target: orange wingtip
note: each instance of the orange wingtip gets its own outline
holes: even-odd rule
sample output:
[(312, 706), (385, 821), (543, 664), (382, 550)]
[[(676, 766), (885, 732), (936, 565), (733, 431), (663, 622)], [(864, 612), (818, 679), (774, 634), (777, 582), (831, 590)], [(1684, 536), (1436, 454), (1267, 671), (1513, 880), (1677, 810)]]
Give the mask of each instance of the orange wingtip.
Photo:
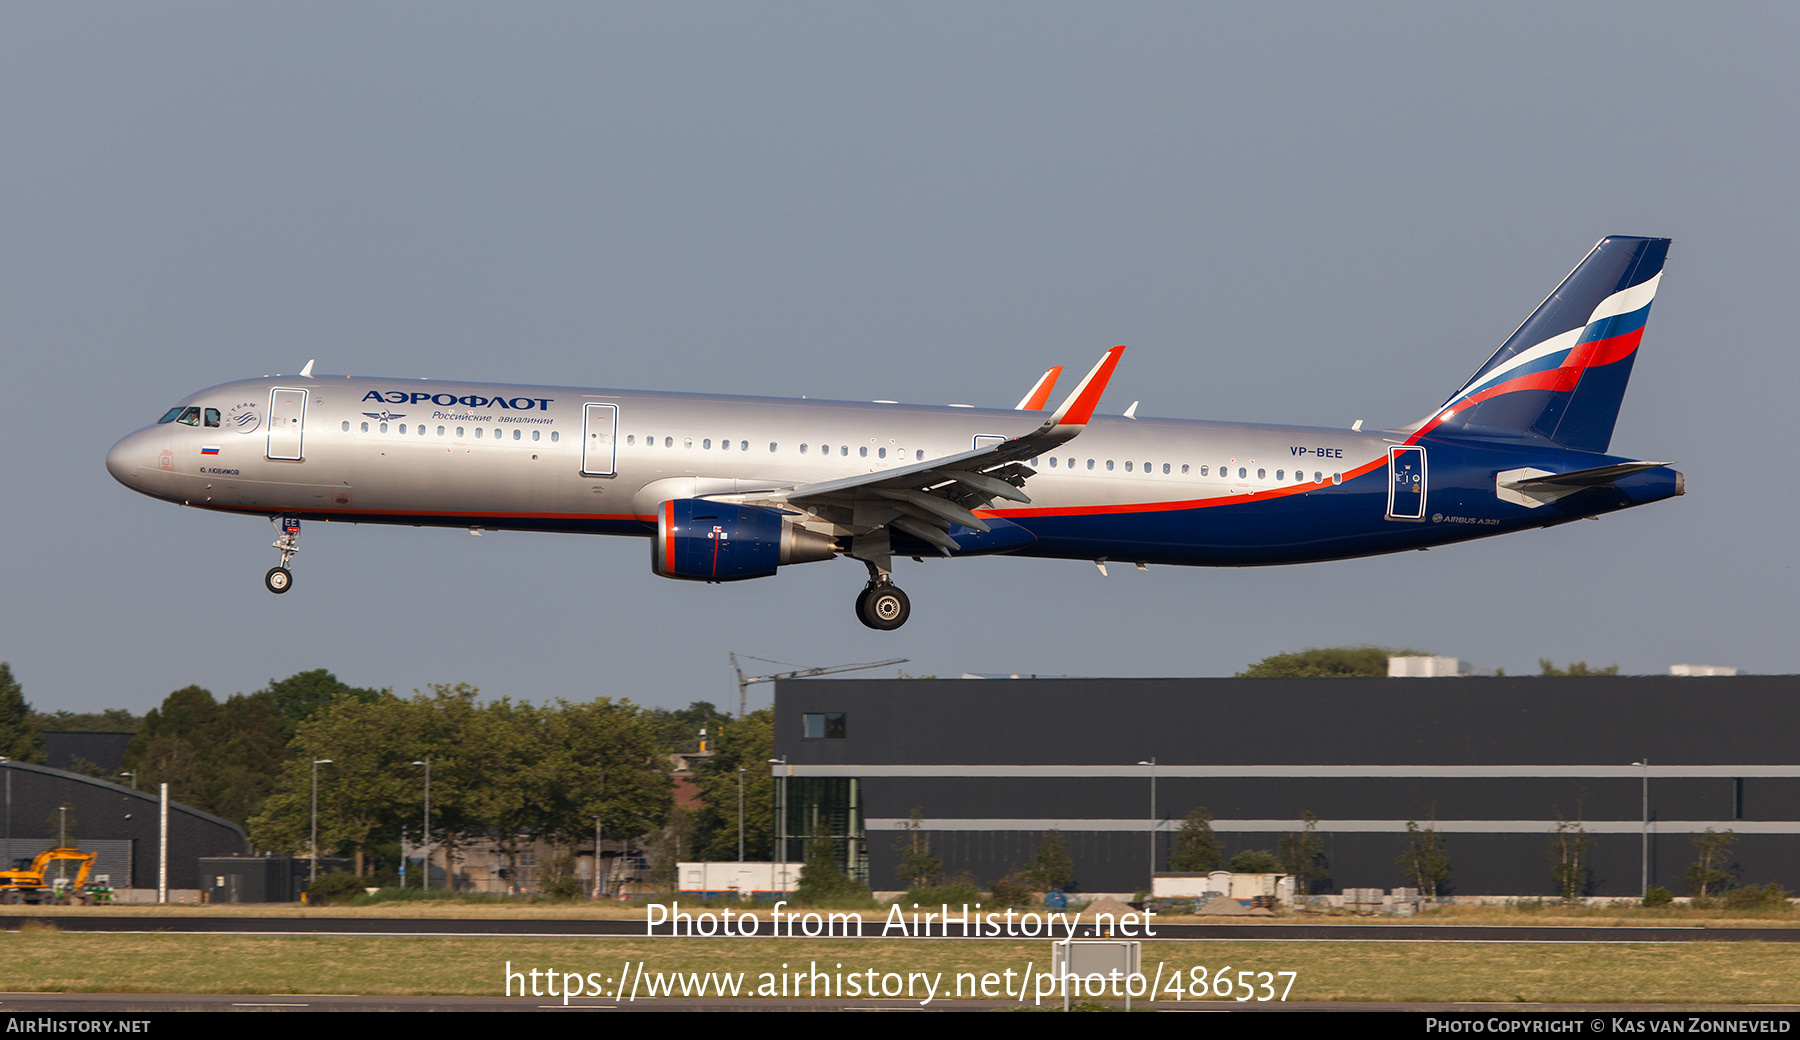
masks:
[(1058, 425), (1085, 425), (1092, 416), (1126, 346), (1120, 345), (1110, 349), (1090, 372), (1073, 393), (1056, 418)]

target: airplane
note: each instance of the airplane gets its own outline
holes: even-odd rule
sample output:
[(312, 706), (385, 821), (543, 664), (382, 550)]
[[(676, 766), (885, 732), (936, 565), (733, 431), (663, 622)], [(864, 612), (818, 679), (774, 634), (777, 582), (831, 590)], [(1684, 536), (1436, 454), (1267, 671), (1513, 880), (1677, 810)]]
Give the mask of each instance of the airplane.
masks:
[(1246, 566), (1306, 563), (1419, 549), (1587, 518), (1685, 494), (1685, 478), (1668, 463), (1608, 455), (1612, 432), (1670, 244), (1668, 238), (1604, 237), (1477, 372), (1426, 417), (1403, 428), (1373, 431), (1187, 420), (1096, 413), (1124, 346), (1110, 348), (1053, 411), (1047, 407), (1061, 368), (1051, 368), (1014, 409), (784, 399), (352, 376), (298, 375), (226, 383), (191, 395), (111, 449), (106, 468), (133, 491), (186, 506), (267, 517), (277, 525), (280, 563), (264, 576), (269, 592), (287, 593), (302, 520), (624, 535), (649, 539), (654, 574), (715, 583), (773, 576), (781, 567), (847, 556), (867, 568), (855, 615), (870, 629), (897, 630), (910, 617), (910, 599), (893, 582), (893, 559), (1003, 555), (1154, 565)]

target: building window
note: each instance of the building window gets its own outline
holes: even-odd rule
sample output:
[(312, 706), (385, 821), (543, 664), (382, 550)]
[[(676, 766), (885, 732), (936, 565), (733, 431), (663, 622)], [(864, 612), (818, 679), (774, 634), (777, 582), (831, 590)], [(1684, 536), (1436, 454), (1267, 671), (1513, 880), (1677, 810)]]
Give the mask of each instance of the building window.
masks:
[(834, 713), (803, 713), (803, 735), (805, 739), (846, 739), (846, 714), (841, 712)]

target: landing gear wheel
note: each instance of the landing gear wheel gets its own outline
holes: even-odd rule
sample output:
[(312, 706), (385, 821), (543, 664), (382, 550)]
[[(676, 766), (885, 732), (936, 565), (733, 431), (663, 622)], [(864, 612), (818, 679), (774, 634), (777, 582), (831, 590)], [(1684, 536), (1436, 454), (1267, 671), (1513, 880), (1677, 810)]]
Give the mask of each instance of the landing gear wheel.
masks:
[(890, 584), (882, 584), (866, 589), (858, 601), (858, 616), (869, 628), (885, 631), (895, 630), (903, 626), (910, 614), (910, 604), (906, 595), (897, 587)]
[(270, 569), (265, 576), (265, 584), (270, 593), (281, 594), (286, 592), (291, 588), (293, 579), (290, 571), (284, 567), (279, 566)]

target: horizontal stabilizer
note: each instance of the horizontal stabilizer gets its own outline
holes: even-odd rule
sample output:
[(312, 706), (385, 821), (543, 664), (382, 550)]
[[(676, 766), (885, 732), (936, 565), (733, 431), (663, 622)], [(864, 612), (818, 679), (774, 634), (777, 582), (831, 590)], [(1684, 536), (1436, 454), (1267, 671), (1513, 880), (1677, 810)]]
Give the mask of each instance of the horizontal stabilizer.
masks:
[(1555, 473), (1536, 468), (1525, 468), (1498, 472), (1495, 478), (1495, 493), (1500, 500), (1531, 508), (1548, 506), (1563, 498), (1591, 488), (1608, 486), (1631, 475), (1672, 465), (1664, 462), (1638, 461), (1604, 466), (1562, 473)]
[(1613, 484), (1620, 478), (1636, 473), (1671, 465), (1666, 462), (1639, 461), (1592, 468), (1565, 473), (1526, 477), (1505, 482), (1503, 486), (1522, 490), (1534, 488), (1581, 488)]

